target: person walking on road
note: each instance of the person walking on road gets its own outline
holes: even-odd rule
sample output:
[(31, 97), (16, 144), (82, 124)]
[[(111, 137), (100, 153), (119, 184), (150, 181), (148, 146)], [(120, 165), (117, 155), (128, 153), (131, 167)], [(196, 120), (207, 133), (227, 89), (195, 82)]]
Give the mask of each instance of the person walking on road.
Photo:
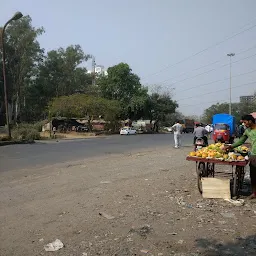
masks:
[(181, 145), (181, 135), (183, 127), (182, 126), (179, 122), (180, 121), (176, 121), (176, 122), (172, 127), (172, 128), (174, 132), (174, 136), (175, 148), (179, 148)]

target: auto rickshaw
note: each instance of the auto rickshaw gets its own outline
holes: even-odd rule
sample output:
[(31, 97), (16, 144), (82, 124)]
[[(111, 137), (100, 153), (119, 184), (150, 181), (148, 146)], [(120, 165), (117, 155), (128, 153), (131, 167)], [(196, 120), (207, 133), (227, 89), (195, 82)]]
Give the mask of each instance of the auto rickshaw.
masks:
[(226, 143), (233, 143), (235, 136), (235, 119), (233, 116), (226, 114), (217, 114), (213, 116), (213, 139), (215, 142), (215, 143), (219, 142)]

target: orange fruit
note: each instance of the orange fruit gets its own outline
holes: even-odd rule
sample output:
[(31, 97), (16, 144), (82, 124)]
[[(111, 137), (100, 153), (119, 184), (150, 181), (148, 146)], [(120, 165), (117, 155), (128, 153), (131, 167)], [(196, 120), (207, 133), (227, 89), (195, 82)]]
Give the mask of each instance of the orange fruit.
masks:
[(239, 156), (238, 155), (237, 160), (244, 160), (244, 157), (243, 156)]
[(196, 151), (196, 156), (199, 157), (203, 156), (202, 155), (202, 153), (198, 151), (197, 153)]
[(203, 153), (202, 156), (202, 158), (204, 158), (208, 157), (208, 154), (207, 153)]

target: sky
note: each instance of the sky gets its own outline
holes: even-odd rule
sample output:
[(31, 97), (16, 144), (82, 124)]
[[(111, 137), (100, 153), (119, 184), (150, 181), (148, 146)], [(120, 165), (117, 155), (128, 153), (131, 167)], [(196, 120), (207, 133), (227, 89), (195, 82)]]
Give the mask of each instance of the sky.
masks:
[[(35, 27), (44, 27), (45, 32), (39, 39), (40, 44), (47, 51), (61, 47), (66, 47), (72, 44), (80, 44), (85, 53), (95, 55), (97, 65), (102, 65), (106, 68), (122, 62), (128, 63), (132, 69), (141, 79), (141, 83), (151, 89), (160, 86), (162, 90), (170, 92), (179, 105), (179, 111), (186, 115), (202, 115), (204, 109), (218, 102), (229, 102), (230, 70), (228, 53), (236, 53), (232, 60), (232, 102), (238, 102), (241, 95), (251, 95), (256, 89), (256, 0), (108, 0), (75, 0), (71, 1), (55, 0), (1, 0), (0, 17), (0, 24), (4, 24), (16, 11), (21, 11), (25, 15), (30, 15)], [(88, 60), (87, 67), (92, 66)]]

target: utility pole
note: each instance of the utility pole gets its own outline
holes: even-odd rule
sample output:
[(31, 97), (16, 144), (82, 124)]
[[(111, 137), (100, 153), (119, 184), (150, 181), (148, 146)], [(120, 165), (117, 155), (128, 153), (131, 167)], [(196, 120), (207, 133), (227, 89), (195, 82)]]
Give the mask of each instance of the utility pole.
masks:
[(8, 97), (7, 88), (6, 69), (6, 63), (5, 44), (5, 40), (4, 35), (5, 37), (5, 31), (8, 25), (13, 21), (15, 21), (23, 17), (23, 14), (20, 12), (16, 12), (11, 19), (8, 20), (1, 31), (1, 39), (2, 57), (2, 66), (3, 64), (2, 70), (3, 74), (4, 90), (5, 107), (6, 117), (6, 124), (8, 132), (8, 138), (11, 139), (11, 130), (9, 117), (8, 104)]
[(92, 54), (92, 85), (95, 86), (96, 82), (95, 71), (96, 61), (95, 63), (95, 58)]
[(230, 86), (229, 90), (230, 88), (229, 93), (230, 94), (229, 97), (230, 98), (229, 101), (230, 99), (229, 104), (229, 113), (231, 116), (232, 112), (232, 104), (231, 106), (232, 102), (232, 91), (231, 80), (232, 76), (231, 73), (232, 75), (231, 70), (231, 63), (232, 63), (231, 59), (234, 55), (235, 57), (235, 53), (230, 53), (226, 55), (230, 58)]

